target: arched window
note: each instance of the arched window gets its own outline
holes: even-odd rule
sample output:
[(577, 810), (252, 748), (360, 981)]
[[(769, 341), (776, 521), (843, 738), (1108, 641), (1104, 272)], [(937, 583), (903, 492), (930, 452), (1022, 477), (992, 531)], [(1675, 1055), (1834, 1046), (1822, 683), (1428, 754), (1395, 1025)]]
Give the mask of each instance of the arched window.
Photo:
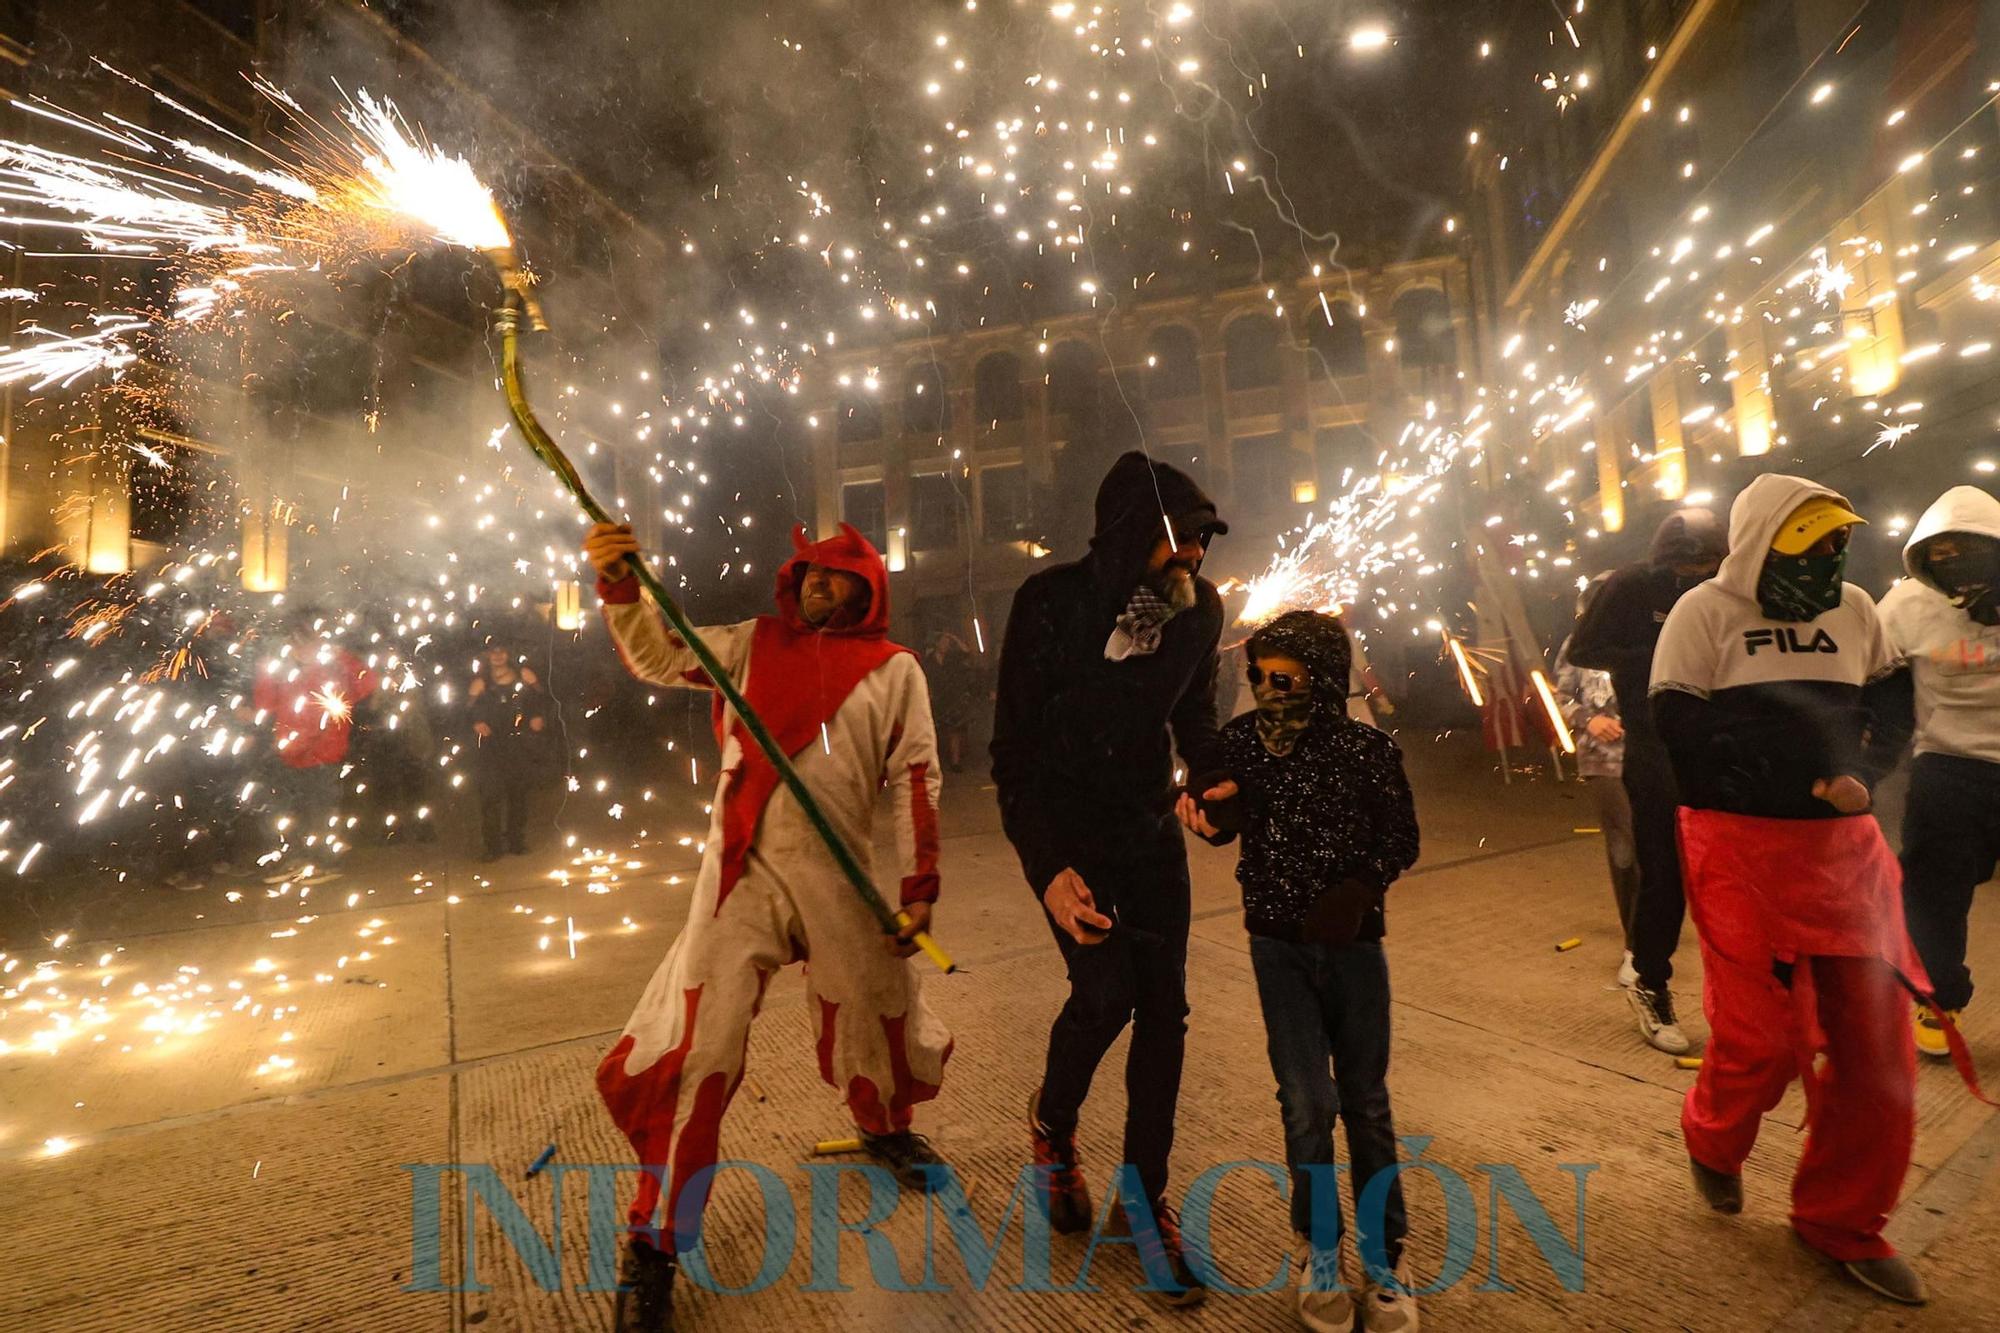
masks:
[(925, 361), (912, 366), (906, 376), (902, 409), (902, 422), (905, 433), (934, 434), (942, 433), (949, 424), (949, 404), (942, 369), (933, 362)]
[(1049, 360), (1048, 401), (1051, 414), (1086, 416), (1096, 407), (1098, 388), (1098, 363), (1096, 354), (1087, 344), (1077, 341), (1066, 341), (1054, 347)]
[(1317, 377), (1340, 377), (1366, 374), (1368, 369), (1363, 325), (1351, 304), (1344, 301), (1329, 301), (1327, 308), (1333, 314), (1330, 324), (1317, 309), (1309, 307), (1306, 317), (1310, 352), (1308, 360), (1311, 373)]
[(1393, 310), (1398, 349), (1403, 365), (1415, 368), (1449, 367), (1456, 363), (1456, 345), (1449, 302), (1440, 290), (1426, 287), (1410, 289), (1397, 298)]
[(981, 422), (1010, 421), (1021, 419), (1022, 403), (1020, 381), (1021, 371), (1019, 359), (1010, 352), (993, 352), (979, 360), (975, 368), (974, 389), (976, 418)]
[(879, 402), (871, 396), (856, 395), (842, 398), (838, 410), (837, 437), (840, 442), (856, 442), (874, 440), (880, 437), (882, 430), (882, 416)]
[(1180, 325), (1166, 325), (1152, 331), (1147, 342), (1146, 390), (1149, 399), (1162, 400), (1198, 395), (1201, 388), (1201, 375), (1196, 334)]
[(1276, 385), (1280, 382), (1279, 332), (1277, 323), (1267, 315), (1255, 314), (1238, 318), (1224, 330), (1226, 381), (1231, 390), (1257, 389)]

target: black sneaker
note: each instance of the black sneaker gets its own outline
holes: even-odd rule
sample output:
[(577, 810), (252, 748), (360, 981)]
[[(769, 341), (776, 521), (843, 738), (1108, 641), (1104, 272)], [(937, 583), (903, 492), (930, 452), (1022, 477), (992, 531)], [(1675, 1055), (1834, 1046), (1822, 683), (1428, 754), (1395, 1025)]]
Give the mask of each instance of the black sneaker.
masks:
[(1699, 1193), (1707, 1205), (1717, 1212), (1731, 1215), (1740, 1214), (1743, 1207), (1743, 1189), (1740, 1175), (1732, 1175), (1713, 1169), (1690, 1156), (1691, 1175)]
[(677, 1265), (676, 1255), (635, 1240), (630, 1243), (620, 1274), (620, 1286), (615, 1303), (613, 1333), (672, 1333), (672, 1287)]
[(928, 1193), (942, 1185), (946, 1165), (925, 1136), (906, 1130), (883, 1135), (859, 1134), (864, 1150), (879, 1163), (889, 1168), (903, 1187)]
[[(1200, 1304), (1206, 1297), (1206, 1286), (1186, 1262), (1177, 1213), (1161, 1199), (1152, 1205), (1151, 1226), (1141, 1222), (1134, 1223), (1133, 1234), (1137, 1253), (1146, 1281), (1143, 1293), (1171, 1307), (1186, 1308)], [(1116, 1211), (1126, 1214), (1128, 1222), (1133, 1220), (1121, 1204)]]

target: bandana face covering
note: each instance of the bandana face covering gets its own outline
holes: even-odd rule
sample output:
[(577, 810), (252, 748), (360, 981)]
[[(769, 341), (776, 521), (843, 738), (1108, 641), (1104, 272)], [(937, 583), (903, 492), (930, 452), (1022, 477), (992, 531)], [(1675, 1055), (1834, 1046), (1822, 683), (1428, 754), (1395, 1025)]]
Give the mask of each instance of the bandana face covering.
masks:
[(1257, 707), (1256, 728), (1260, 741), (1271, 754), (1282, 757), (1290, 753), (1309, 726), (1313, 701), (1310, 688), (1302, 684), (1289, 691), (1280, 690), (1267, 678), (1252, 684)]
[(1773, 552), (1767, 555), (1757, 588), (1758, 601), (1766, 616), (1775, 621), (1808, 622), (1838, 607), (1843, 597), (1843, 574), (1846, 551), (1831, 554), (1787, 556)]
[(1969, 552), (1949, 559), (1933, 559), (1928, 563), (1931, 576), (1951, 594), (1954, 605), (1965, 611), (1976, 623), (1989, 626), (2000, 625), (2000, 566), (2000, 553)]
[(1131, 657), (1149, 656), (1159, 649), (1165, 624), (1182, 610), (1163, 599), (1151, 586), (1141, 583), (1134, 591), (1125, 611), (1118, 616), (1104, 653), (1107, 660), (1121, 661)]

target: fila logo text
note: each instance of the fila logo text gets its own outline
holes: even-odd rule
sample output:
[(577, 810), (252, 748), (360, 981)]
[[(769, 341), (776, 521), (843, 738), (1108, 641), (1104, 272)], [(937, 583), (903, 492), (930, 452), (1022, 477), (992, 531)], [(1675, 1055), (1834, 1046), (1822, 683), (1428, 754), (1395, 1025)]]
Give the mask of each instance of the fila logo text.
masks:
[(1797, 629), (1787, 627), (1782, 629), (1755, 629), (1745, 631), (1743, 636), (1747, 655), (1754, 656), (1760, 647), (1774, 647), (1781, 653), (1835, 653), (1839, 651), (1837, 644), (1824, 628), (1816, 630), (1810, 639), (1802, 639)]

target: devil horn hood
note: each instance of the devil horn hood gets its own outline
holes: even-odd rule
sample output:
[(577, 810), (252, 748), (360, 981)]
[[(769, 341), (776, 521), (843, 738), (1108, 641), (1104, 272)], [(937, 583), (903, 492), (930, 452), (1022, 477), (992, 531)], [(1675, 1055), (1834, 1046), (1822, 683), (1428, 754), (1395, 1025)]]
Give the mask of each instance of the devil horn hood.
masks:
[[(808, 542), (804, 525), (795, 526), (792, 537), (794, 553), (776, 572), (774, 594), (779, 615), (787, 627), (798, 633), (820, 633), (850, 637), (885, 638), (889, 624), (889, 591), (887, 570), (879, 553), (857, 529), (842, 521), (836, 535), (818, 542)], [(812, 564), (857, 575), (866, 583), (871, 598), (865, 615), (856, 624), (817, 631), (803, 620), (799, 607), (799, 589), (808, 568)]]

